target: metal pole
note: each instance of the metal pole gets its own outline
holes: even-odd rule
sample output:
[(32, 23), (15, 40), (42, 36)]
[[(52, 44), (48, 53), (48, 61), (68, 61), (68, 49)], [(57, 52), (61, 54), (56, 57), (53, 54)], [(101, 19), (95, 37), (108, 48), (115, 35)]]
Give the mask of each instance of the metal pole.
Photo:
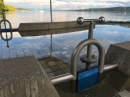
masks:
[(50, 11), (51, 23), (52, 21), (52, 1), (50, 0)]
[[(89, 25), (89, 26), (88, 39), (92, 39), (93, 37), (93, 21), (91, 21)], [(87, 58), (90, 59), (91, 58), (92, 46), (90, 43), (87, 48)], [(92, 63), (87, 63), (86, 65), (86, 69), (89, 69), (91, 64)]]

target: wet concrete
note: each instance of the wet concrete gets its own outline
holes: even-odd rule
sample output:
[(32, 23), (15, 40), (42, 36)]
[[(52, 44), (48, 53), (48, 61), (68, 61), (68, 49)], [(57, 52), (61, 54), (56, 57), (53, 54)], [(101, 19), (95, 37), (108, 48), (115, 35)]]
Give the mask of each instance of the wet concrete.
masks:
[(56, 29), (69, 28), (73, 28), (87, 26), (90, 24), (87, 22), (85, 22), (85, 23), (81, 25), (77, 24), (77, 22), (75, 21), (68, 21), (66, 22), (51, 22), (41, 23), (43, 22), (39, 23), (20, 23), (18, 30), (19, 31), (32, 31), (36, 30), (34, 31), (39, 30), (45, 30)]
[(38, 31), (39, 30), (29, 31), (19, 31), (19, 32), (22, 37), (33, 36), (45, 35), (58, 34), (64, 33), (73, 32), (85, 30), (88, 30), (89, 26), (87, 26), (83, 27), (71, 28), (64, 29), (66, 28), (58, 29), (52, 29), (54, 30), (48, 29), (50, 30), (46, 29), (44, 30), (40, 30)]

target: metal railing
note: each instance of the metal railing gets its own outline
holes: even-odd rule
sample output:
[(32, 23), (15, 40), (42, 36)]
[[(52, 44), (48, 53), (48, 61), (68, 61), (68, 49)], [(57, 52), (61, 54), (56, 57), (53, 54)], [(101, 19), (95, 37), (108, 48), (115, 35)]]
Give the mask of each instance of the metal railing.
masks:
[[(13, 37), (12, 29), (12, 25), (11, 25), (10, 21), (6, 20), (4, 11), (2, 11), (3, 18), (4, 19), (0, 21), (0, 33), (1, 39), (7, 42), (7, 48), (9, 48), (8, 40), (9, 42)], [(6, 34), (6, 38), (4, 38), (2, 33), (5, 32)], [(7, 29), (7, 27), (6, 23), (10, 24), (9, 25), (9, 29)], [(7, 32), (10, 32), (10, 37), (8, 37)], [(4, 29), (2, 29), (2, 23), (4, 23)], [(3, 32), (3, 30), (4, 30), (4, 31)]]
[(99, 53), (98, 64), (98, 69), (99, 67), (98, 72), (99, 76), (98, 81), (100, 83), (102, 79), (101, 76), (104, 70), (105, 71), (106, 71), (117, 68), (118, 66), (118, 64), (106, 65), (104, 65), (104, 61), (105, 53), (104, 47), (95, 39), (93, 39), (93, 22), (98, 22), (102, 23), (106, 20), (105, 19), (104, 17), (100, 17), (99, 19), (84, 19), (81, 17), (80, 16), (77, 20), (78, 25), (79, 24), (83, 24), (85, 22), (90, 22), (89, 30), (88, 39), (84, 40), (78, 44), (74, 51), (73, 52), (71, 58), (71, 69), (70, 73), (65, 74), (51, 78), (50, 79), (53, 84), (56, 84), (71, 80), (76, 80), (77, 78), (77, 59), (80, 52), (85, 46), (88, 46), (88, 52), (87, 57), (90, 57), (91, 55), (92, 45), (95, 45), (98, 49)]
[(66, 74), (58, 76), (51, 78), (50, 79), (53, 84), (57, 84), (63, 82), (71, 80), (76, 80), (77, 76), (77, 59), (80, 52), (84, 47), (90, 45), (88, 44), (93, 44), (94, 45), (98, 48), (99, 52), (99, 58), (98, 63), (99, 69), (99, 73), (103, 73), (104, 60), (105, 52), (103, 47), (97, 40), (93, 39), (87, 39), (79, 43), (73, 52), (71, 58), (71, 73)]
[[(84, 19), (83, 17), (79, 17), (77, 20), (77, 22), (80, 26), (81, 25), (85, 22), (90, 22), (89, 26), (88, 39), (93, 39), (93, 28), (94, 22), (104, 23), (105, 22), (105, 18), (102, 16), (100, 17), (98, 18), (100, 19)], [(87, 47), (87, 55), (83, 55), (81, 58), (82, 62), (84, 58), (85, 59), (87, 59), (83, 61), (86, 61), (86, 70), (89, 69), (90, 69), (91, 62), (87, 62), (91, 59), (93, 59), (93, 56), (91, 54), (92, 50), (92, 46), (90, 43)]]

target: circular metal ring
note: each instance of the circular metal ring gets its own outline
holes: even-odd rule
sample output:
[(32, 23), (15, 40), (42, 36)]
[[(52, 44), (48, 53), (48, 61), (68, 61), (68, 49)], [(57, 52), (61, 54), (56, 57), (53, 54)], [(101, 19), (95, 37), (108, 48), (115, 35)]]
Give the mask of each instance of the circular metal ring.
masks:
[[(12, 28), (11, 24), (8, 20), (4, 19), (5, 20), (1, 20), (0, 23), (0, 34), (1, 38), (5, 41), (7, 41), (11, 40), (13, 36), (12, 32)], [(7, 22), (9, 24), (10, 30), (10, 36), (11, 34), (10, 38), (6, 39), (3, 37), (1, 27), (2, 22)]]

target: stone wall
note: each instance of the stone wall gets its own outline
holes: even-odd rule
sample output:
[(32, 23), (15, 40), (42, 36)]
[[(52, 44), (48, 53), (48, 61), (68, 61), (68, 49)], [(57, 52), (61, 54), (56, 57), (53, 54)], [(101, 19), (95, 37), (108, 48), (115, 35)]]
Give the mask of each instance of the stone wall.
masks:
[(52, 84), (46, 75), (46, 74), (38, 62), (35, 58), (36, 57), (31, 56), (29, 57), (21, 57), (17, 58), (5, 59), (0, 60), (0, 97), (59, 97), (58, 93), (57, 92)]
[(114, 63), (119, 64), (119, 70), (120, 70), (125, 73), (129, 75), (130, 75), (130, 41), (126, 41), (128, 42), (124, 42), (115, 44), (111, 44), (106, 54), (105, 59), (105, 64), (116, 64)]

